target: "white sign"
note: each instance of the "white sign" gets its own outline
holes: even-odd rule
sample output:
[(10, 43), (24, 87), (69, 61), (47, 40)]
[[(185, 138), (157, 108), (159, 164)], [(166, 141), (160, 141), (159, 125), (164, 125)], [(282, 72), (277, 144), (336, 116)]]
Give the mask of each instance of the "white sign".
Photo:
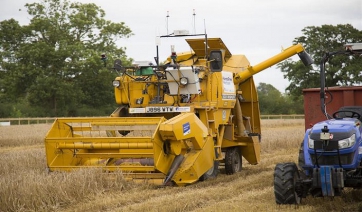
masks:
[(6, 122), (0, 122), (0, 126), (10, 126), (10, 121)]
[(233, 74), (232, 72), (222, 71), (222, 75), (223, 89), (223, 93), (231, 93), (235, 94), (235, 86), (233, 82)]
[(175, 108), (175, 112), (190, 112), (191, 111), (190, 107), (173, 107)]
[(229, 95), (227, 95), (223, 94), (222, 97), (222, 99), (232, 100), (236, 99), (236, 95), (235, 94)]
[(145, 108), (129, 108), (129, 113), (145, 113)]

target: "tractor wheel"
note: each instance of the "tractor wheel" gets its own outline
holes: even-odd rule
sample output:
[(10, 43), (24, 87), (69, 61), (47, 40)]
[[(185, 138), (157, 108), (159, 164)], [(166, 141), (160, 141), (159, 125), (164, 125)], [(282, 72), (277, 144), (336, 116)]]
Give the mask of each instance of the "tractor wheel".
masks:
[(297, 195), (296, 188), (296, 183), (299, 178), (299, 173), (297, 167), (295, 163), (286, 163), (282, 164), (277, 164), (274, 171), (274, 189), (275, 199), (277, 204), (300, 204), (301, 200), (301, 198)]
[(240, 149), (239, 147), (229, 147), (231, 148), (227, 148), (225, 155), (225, 170), (226, 174), (230, 175), (241, 171), (242, 169), (242, 161)]
[(206, 179), (216, 178), (219, 172), (219, 168), (218, 170), (219, 165), (219, 161), (214, 161), (214, 166), (210, 168), (207, 172), (202, 175), (199, 180), (202, 181), (208, 180)]

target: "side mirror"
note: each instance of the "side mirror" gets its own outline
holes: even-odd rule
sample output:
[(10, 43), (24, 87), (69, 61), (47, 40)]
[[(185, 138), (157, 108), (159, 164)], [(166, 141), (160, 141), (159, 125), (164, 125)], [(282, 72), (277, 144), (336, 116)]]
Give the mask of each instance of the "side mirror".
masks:
[(120, 59), (116, 59), (114, 62), (114, 67), (112, 68), (118, 71), (120, 71), (122, 68), (122, 61)]
[(223, 62), (222, 51), (218, 50), (213, 50), (215, 51), (211, 51), (210, 54), (209, 61), (210, 59), (210, 67), (212, 72), (221, 72), (223, 67)]
[(298, 53), (298, 55), (300, 59), (306, 67), (307, 66), (308, 66), (314, 63), (313, 59), (312, 59), (306, 51), (301, 51), (303, 52)]

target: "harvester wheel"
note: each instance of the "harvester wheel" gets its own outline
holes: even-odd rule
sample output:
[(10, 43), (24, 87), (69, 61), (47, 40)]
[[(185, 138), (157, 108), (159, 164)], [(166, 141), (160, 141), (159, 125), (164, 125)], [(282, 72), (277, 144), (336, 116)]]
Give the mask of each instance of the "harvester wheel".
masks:
[(216, 178), (219, 172), (219, 168), (218, 170), (219, 165), (219, 161), (214, 161), (214, 166), (212, 167), (198, 179), (201, 181), (204, 181), (208, 179), (215, 178)]
[[(109, 116), (114, 117), (128, 117), (130, 116), (128, 112), (128, 106), (124, 105), (119, 107)], [(107, 136), (110, 137), (114, 137), (116, 136), (116, 132), (114, 131), (106, 131)], [(131, 132), (129, 131), (123, 130), (119, 130), (118, 133), (124, 136), (128, 135)]]
[(274, 171), (274, 189), (275, 199), (277, 204), (300, 204), (301, 200), (296, 191), (296, 184), (299, 178), (299, 173), (297, 167), (295, 163), (285, 163), (281, 164), (277, 164)]
[(229, 147), (231, 148), (227, 148), (225, 155), (225, 170), (226, 174), (230, 175), (241, 171), (242, 169), (242, 161), (240, 153), (240, 148), (238, 147)]

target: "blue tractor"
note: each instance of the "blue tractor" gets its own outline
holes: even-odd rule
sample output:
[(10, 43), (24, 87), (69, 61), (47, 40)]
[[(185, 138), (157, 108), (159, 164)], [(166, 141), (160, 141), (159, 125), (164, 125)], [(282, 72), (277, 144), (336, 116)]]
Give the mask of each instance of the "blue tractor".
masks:
[(362, 58), (362, 42), (345, 45), (346, 50), (326, 53), (322, 59), (320, 64), (321, 78), (321, 87), (320, 92), (321, 108), (326, 117), (326, 120), (314, 124), (311, 128), (307, 129), (299, 152), (298, 164), (291, 162), (277, 164), (274, 171), (274, 189), (275, 199), (277, 204), (299, 204), (302, 198), (312, 195), (316, 197), (331, 197), (341, 195), (341, 191), (346, 187), (357, 188), (362, 188), (362, 128), (361, 124), (362, 118), (362, 106), (344, 106), (330, 116), (326, 110), (325, 65), (328, 60), (335, 55), (340, 54), (351, 56), (356, 55)]

